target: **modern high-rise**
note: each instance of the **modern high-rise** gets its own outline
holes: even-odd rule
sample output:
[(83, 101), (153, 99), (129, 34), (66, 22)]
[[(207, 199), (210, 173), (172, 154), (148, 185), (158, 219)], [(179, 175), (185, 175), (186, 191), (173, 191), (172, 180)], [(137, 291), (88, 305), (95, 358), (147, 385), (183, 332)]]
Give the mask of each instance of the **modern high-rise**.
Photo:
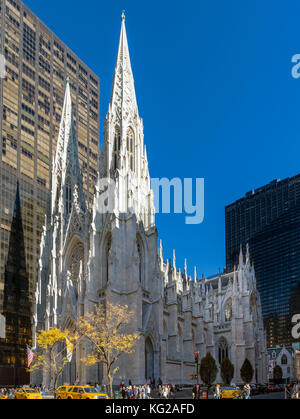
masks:
[(249, 244), (251, 258), (255, 268), (259, 291), (261, 296), (263, 314), (267, 335), (268, 346), (285, 345), (289, 346), (296, 342), (292, 337), (292, 326), (291, 319), (294, 314), (299, 314), (300, 298), (300, 175), (280, 181), (276, 180), (261, 188), (247, 193), (245, 197), (230, 205), (226, 209), (226, 254), (227, 270), (231, 269), (237, 264), (241, 246), (245, 247)]
[(24, 241), (27, 272), (30, 284), (29, 289), (31, 302), (33, 300), (40, 250), (40, 242), (51, 183), (51, 171), (52, 159), (55, 154), (63, 103), (66, 80), (69, 76), (75, 124), (78, 135), (79, 159), (87, 199), (91, 202), (97, 175), (99, 142), (100, 138), (100, 80), (52, 31), (19, 0), (0, 0), (0, 53), (6, 58), (6, 78), (0, 80), (0, 246), (0, 314), (3, 308), (5, 267), (7, 260), (11, 228), (18, 180), (20, 187), (20, 198), (24, 231)]
[(4, 336), (0, 341), (0, 385), (13, 385), (17, 386), (29, 383), (29, 374), (27, 371), (28, 364), (26, 347), (32, 344), (32, 305), (30, 300), (28, 275), (26, 265), (26, 259), (24, 241), (24, 232), (22, 220), (22, 210), (20, 201), (19, 184), (17, 184), (17, 188), (16, 197), (10, 235), (8, 254), (5, 269), (4, 301), (3, 304), (3, 316), (5, 325)]

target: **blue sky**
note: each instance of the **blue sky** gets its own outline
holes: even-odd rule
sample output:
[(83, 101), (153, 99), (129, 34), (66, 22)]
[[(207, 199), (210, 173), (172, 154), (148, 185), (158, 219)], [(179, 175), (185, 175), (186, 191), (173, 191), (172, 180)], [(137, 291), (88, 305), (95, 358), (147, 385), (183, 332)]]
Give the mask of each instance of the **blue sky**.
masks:
[(126, 9), (126, 24), (140, 114), (144, 121), (151, 177), (205, 178), (205, 220), (200, 226), (187, 226), (183, 216), (158, 215), (157, 222), (160, 236), (164, 242), (165, 257), (172, 257), (173, 247), (177, 253), (177, 265), (183, 267), (185, 256), (188, 260), (189, 272), (193, 274), (193, 267), (197, 266), (199, 274), (212, 275), (225, 265), (225, 206), (240, 198), (248, 191), (278, 178), (282, 179), (299, 174), (300, 136), (300, 80), (291, 78), (292, 56), (300, 53), (300, 1), (242, 0), (145, 1), (129, 0), (107, 2), (96, 0), (53, 0), (49, 3), (38, 0), (25, 0), (26, 4), (101, 78), (101, 122), (107, 111), (120, 31), (120, 16), (122, 9)]

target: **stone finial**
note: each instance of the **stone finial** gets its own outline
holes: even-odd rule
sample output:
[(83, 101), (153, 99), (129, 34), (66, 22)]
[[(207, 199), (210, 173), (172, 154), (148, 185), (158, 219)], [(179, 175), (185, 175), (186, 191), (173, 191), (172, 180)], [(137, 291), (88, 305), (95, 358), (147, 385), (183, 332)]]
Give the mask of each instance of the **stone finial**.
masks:
[(187, 264), (187, 259), (185, 259), (184, 272), (185, 275), (187, 275), (187, 269), (188, 271)]
[(244, 259), (243, 248), (241, 244), (240, 249), (239, 261), (240, 269), (243, 265), (244, 263)]
[(160, 258), (163, 259), (163, 244), (161, 239), (160, 242)]
[(249, 243), (247, 243), (246, 250), (246, 264), (249, 265), (250, 265), (250, 254)]
[(177, 251), (173, 250), (173, 268), (176, 269), (176, 252)]

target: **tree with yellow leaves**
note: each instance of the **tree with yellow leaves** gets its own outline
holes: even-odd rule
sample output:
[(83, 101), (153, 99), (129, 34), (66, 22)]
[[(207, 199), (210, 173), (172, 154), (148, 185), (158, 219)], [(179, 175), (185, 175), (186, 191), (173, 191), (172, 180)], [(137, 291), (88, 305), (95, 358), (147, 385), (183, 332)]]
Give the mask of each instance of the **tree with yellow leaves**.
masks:
[(39, 351), (35, 356), (35, 361), (29, 372), (33, 372), (41, 370), (50, 374), (50, 379), (54, 384), (54, 390), (56, 388), (59, 378), (63, 371), (66, 364), (70, 362), (74, 346), (78, 338), (75, 334), (71, 334), (68, 330), (62, 331), (57, 328), (52, 328), (47, 331), (42, 330), (38, 333), (37, 340)]
[(139, 334), (126, 334), (126, 327), (130, 322), (134, 313), (129, 311), (128, 306), (114, 305), (108, 301), (105, 305), (97, 306), (93, 313), (88, 313), (83, 317), (79, 319), (78, 326), (78, 332), (80, 337), (85, 337), (90, 344), (91, 348), (91, 352), (83, 361), (85, 365), (90, 366), (94, 365), (98, 363), (103, 363), (106, 368), (108, 383), (111, 397), (113, 392), (112, 388), (114, 376), (118, 368), (112, 369), (122, 354), (130, 354), (134, 353), (136, 344), (139, 339)]

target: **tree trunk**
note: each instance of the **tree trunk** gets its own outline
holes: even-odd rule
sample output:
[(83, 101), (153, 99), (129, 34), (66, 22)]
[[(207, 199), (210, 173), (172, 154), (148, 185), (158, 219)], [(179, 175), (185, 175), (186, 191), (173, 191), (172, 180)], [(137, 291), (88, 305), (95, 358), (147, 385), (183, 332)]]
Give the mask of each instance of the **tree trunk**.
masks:
[(110, 373), (108, 373), (108, 377), (109, 391), (110, 394), (109, 395), (110, 398), (113, 398), (113, 381), (112, 377)]
[(54, 387), (54, 397), (56, 400), (56, 390), (58, 378), (58, 375), (55, 376)]

